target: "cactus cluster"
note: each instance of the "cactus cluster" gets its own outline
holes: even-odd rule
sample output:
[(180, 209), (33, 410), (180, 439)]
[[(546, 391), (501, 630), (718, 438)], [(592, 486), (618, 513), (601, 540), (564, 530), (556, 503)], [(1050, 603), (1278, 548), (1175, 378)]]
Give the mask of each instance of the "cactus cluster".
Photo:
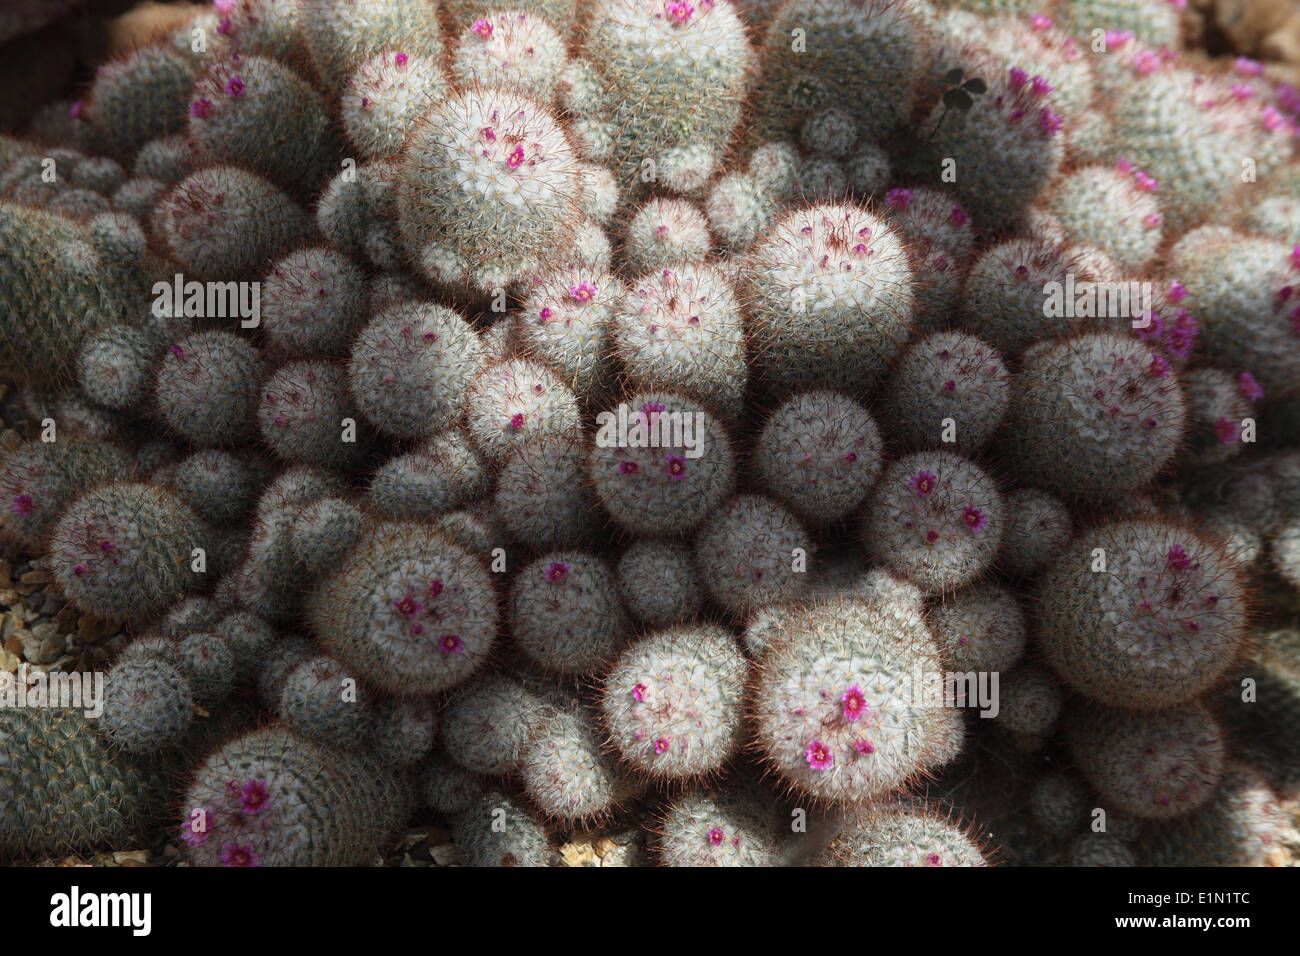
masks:
[[(44, 107), (27, 129), (0, 135), (0, 584), (16, 587), (70, 649), (100, 630), (101, 715), (0, 708), (0, 859), (98, 850), (160, 831), (192, 866), (365, 865), (386, 854), (412, 820), (446, 827), (467, 866), (554, 866), (565, 839), (633, 833), (626, 859), (671, 866), (1263, 863), (1280, 843), (1279, 800), (1295, 793), (1300, 667), (1294, 636), (1268, 630), (1300, 609), (1300, 158), (1300, 95), (1251, 61), (1226, 64), (1186, 51), (1176, 4), (1158, 0), (223, 0), (99, 67), (77, 101)], [(4, 616), (1, 682), (44, 643)]]

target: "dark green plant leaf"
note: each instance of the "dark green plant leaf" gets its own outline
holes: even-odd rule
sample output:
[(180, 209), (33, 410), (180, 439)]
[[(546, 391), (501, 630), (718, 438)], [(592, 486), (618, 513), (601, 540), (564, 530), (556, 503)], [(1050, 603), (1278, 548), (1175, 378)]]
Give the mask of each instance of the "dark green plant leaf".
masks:
[(973, 104), (973, 99), (965, 92), (959, 88), (948, 90), (943, 97), (943, 102), (946, 107), (958, 109), (964, 111), (969, 109)]

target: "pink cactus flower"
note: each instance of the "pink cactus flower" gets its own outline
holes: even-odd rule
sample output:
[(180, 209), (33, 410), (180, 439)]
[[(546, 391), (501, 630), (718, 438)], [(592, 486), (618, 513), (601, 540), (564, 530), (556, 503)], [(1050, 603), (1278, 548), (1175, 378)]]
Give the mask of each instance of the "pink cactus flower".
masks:
[(264, 781), (255, 779), (249, 779), (241, 791), (241, 806), (245, 815), (256, 815), (266, 808), (270, 801), (269, 791)]
[(619, 473), (625, 475), (634, 474), (640, 469), (636, 462), (628, 460), (619, 463)]
[(243, 81), (240, 77), (231, 77), (227, 83), (225, 89), (228, 95), (235, 98), (241, 97), (245, 91), (245, 85)]
[(655, 740), (653, 745), (655, 754), (658, 755), (665, 753), (670, 748), (670, 742), (668, 738), (664, 737), (660, 737)]
[(13, 512), (20, 515), (27, 515), (32, 513), (34, 509), (34, 500), (32, 496), (27, 494), (20, 494), (14, 498), (12, 505)]
[(724, 840), (724, 834), (721, 828), (715, 827), (708, 832), (708, 840), (711, 845), (716, 846), (721, 845)]
[(1172, 545), (1168, 551), (1167, 558), (1167, 564), (1169, 568), (1176, 570), (1186, 570), (1193, 567), (1192, 561), (1183, 548), (1178, 545)]
[(211, 113), (213, 108), (213, 104), (211, 100), (204, 98), (200, 98), (191, 105), (190, 112), (191, 116), (201, 119), (207, 118)]
[(512, 429), (517, 431), (523, 429), (525, 422), (525, 416), (521, 413), (516, 413), (511, 416), (509, 424)]
[(458, 635), (452, 634), (443, 634), (439, 640), (439, 647), (444, 654), (458, 653), (463, 650), (463, 641)]
[(1168, 361), (1162, 355), (1153, 355), (1148, 368), (1148, 374), (1153, 377), (1162, 379), (1168, 377), (1171, 373), (1171, 367)]
[(1240, 436), (1239, 425), (1235, 422), (1225, 417), (1221, 417), (1216, 421), (1215, 428), (1215, 433), (1219, 442), (1223, 444), (1227, 444), (1237, 440)]
[(937, 482), (936, 476), (927, 470), (921, 470), (909, 480), (909, 485), (919, 497), (925, 497), (934, 490)]
[(952, 209), (949, 216), (949, 222), (956, 226), (964, 225), (968, 220), (967, 214), (960, 205), (955, 205)]
[(588, 281), (584, 280), (575, 286), (570, 287), (569, 294), (572, 299), (582, 302), (589, 302), (593, 300), (597, 291), (594, 285)]
[(1258, 401), (1264, 397), (1264, 390), (1255, 377), (1249, 371), (1243, 371), (1238, 378), (1239, 388), (1245, 397), (1252, 402)]
[(545, 573), (546, 580), (552, 583), (561, 582), (566, 576), (570, 569), (568, 564), (564, 562), (553, 562), (549, 567)]
[(869, 706), (859, 685), (853, 684), (841, 696), (844, 717), (851, 722), (858, 720), (869, 710)]
[(897, 187), (888, 191), (885, 196), (886, 201), (892, 206), (901, 210), (906, 210), (911, 202), (915, 197), (915, 194), (910, 190), (901, 187)]
[(969, 506), (964, 509), (963, 516), (963, 521), (973, 533), (979, 534), (987, 525), (987, 518), (979, 509)]
[(828, 769), (833, 763), (833, 752), (820, 739), (812, 741), (805, 750), (805, 757), (811, 769), (820, 770)]
[(854, 751), (861, 755), (868, 755), (875, 752), (874, 746), (869, 740), (864, 739), (854, 742)]
[(516, 145), (509, 155), (507, 160), (507, 164), (510, 169), (516, 169), (524, 162), (524, 153), (521, 146)]
[(637, 683), (632, 690), (633, 699), (638, 702), (644, 702), (647, 688), (643, 683)]
[(255, 852), (251, 843), (247, 844), (236, 844), (231, 841), (222, 846), (220, 857), (223, 865), (230, 867), (255, 867), (259, 865), (261, 860), (261, 855)]
[(666, 471), (671, 480), (678, 481), (682, 480), (685, 476), (686, 470), (686, 461), (683, 457), (672, 454), (667, 455), (667, 466)]
[(668, 16), (678, 24), (684, 24), (692, 17), (695, 12), (695, 8), (686, 0), (670, 0), (666, 8)]
[(485, 19), (480, 18), (474, 22), (471, 28), (472, 32), (485, 39), (490, 38), (493, 34), (493, 26)]

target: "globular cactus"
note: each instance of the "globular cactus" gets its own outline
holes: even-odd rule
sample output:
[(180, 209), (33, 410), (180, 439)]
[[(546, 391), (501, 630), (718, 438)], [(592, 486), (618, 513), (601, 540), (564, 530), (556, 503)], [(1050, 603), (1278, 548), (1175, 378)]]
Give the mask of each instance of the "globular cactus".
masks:
[(1188, 814), (1212, 799), (1222, 778), (1228, 746), (1221, 726), (1202, 705), (1193, 705), (1156, 714), (1127, 713), (1101, 708), (1073, 712), (1068, 722), (1068, 743), (1075, 764), (1100, 796), (1102, 807), (1143, 819), (1164, 820)]
[(876, 601), (850, 596), (835, 596), (784, 615), (776, 623), (759, 660), (752, 707), (758, 752), (786, 786), (821, 803), (855, 805), (885, 797), (953, 759), (961, 749), (965, 729), (959, 712), (924, 696), (922, 674), (941, 671), (938, 645), (920, 618), (902, 619)]
[(528, 744), (539, 729), (543, 720), (551, 711), (546, 700), (520, 681), (502, 674), (487, 675), (456, 694), (442, 711), (441, 730), (444, 752), (453, 763), (476, 774), (488, 776), (500, 776), (517, 771)]
[(0, 708), (0, 743), (7, 758), (0, 765), (0, 856), (27, 858), (125, 845), (140, 836), (165, 796), (166, 783), (145, 766), (138, 766), (95, 731), (95, 723), (76, 710), (41, 708), (25, 709)]
[(766, 490), (808, 523), (821, 527), (844, 518), (866, 499), (883, 466), (883, 441), (872, 414), (849, 396), (834, 391), (814, 390), (796, 394), (776, 408), (764, 422), (752, 463), (756, 476)]
[(84, 112), (98, 140), (111, 155), (122, 161), (128, 161), (142, 145), (159, 137), (179, 133), (184, 129), (190, 96), (197, 72), (196, 60), (189, 55), (161, 45), (143, 47), (99, 68)]
[(268, 180), (248, 170), (228, 165), (203, 167), (172, 187), (153, 211), (153, 229), (163, 249), (180, 265), (188, 278), (227, 281), (249, 273), (261, 274), (269, 260), (282, 255), (306, 233), (308, 223), (305, 214), (291, 199)]
[(1195, 813), (1145, 829), (1137, 844), (1143, 863), (1150, 866), (1240, 867), (1270, 865), (1280, 846), (1287, 819), (1268, 783), (1254, 767), (1238, 762), (1226, 763), (1219, 789), (1210, 802)]
[(360, 64), (341, 93), (340, 110), (343, 127), (349, 140), (364, 159), (373, 160), (394, 157), (401, 152), (406, 136), (416, 123), (452, 91), (437, 59), (396, 48), (383, 51)]
[(427, 525), (386, 523), (371, 528), (344, 561), (319, 582), (306, 597), (305, 608), (316, 635), (329, 652), (372, 686), (398, 696), (425, 696), (445, 690), (467, 679), (486, 659), (496, 639), (499, 616), (495, 586), (486, 567), (475, 554)]
[(1035, 751), (1041, 749), (1055, 730), (1064, 705), (1064, 696), (1060, 682), (1052, 672), (1036, 664), (1026, 662), (1006, 675), (1000, 675), (996, 704), (997, 714), (990, 714), (995, 728), (1009, 735), (1012, 744), (1022, 751)]
[(96, 440), (75, 439), (51, 443), (36, 441), (26, 442), (0, 454), (0, 541), (31, 553), (44, 546), (49, 533), (66, 506), (82, 491), (131, 473), (130, 458), (126, 452), (114, 445)]
[(238, 678), (245, 681), (254, 676), (269, 653), (274, 649), (277, 637), (276, 632), (268, 622), (253, 612), (244, 610), (233, 610), (223, 616), (213, 629), (224, 639), (235, 657)]
[(70, 602), (79, 608), (102, 617), (139, 620), (150, 618), (197, 581), (191, 565), (193, 549), (205, 546), (203, 530), (197, 517), (172, 493), (163, 488), (142, 483), (120, 482), (98, 486), (77, 498), (60, 517), (48, 542), (48, 559), (53, 574)]
[(167, 345), (158, 363), (153, 396), (158, 415), (179, 436), (197, 444), (230, 444), (244, 439), (251, 429), (259, 384), (264, 371), (260, 353), (248, 340), (230, 331), (213, 330), (193, 334)]
[(614, 757), (603, 749), (599, 724), (585, 708), (574, 705), (546, 715), (524, 749), (520, 763), (520, 775), (530, 800), (546, 820), (589, 825), (610, 815), (620, 805), (635, 795), (640, 788), (621, 772)]
[(302, 184), (315, 184), (323, 178), (331, 162), (333, 147), (325, 101), (306, 81), (277, 60), (261, 56), (241, 56), (237, 59), (216, 59), (196, 82), (189, 110), (188, 138), (195, 160), (200, 165), (232, 164), (245, 167), (292, 191), (303, 191)]
[(1000, 58), (976, 46), (960, 58), (966, 76), (983, 81), (985, 88), (967, 109), (953, 109), (941, 101), (935, 104), (917, 132), (927, 141), (926, 153), (936, 170), (944, 159), (955, 163), (960, 172), (955, 187), (963, 205), (984, 228), (1009, 228), (1021, 225), (1030, 206), (1043, 194), (1060, 170), (1065, 158), (1066, 123), (1074, 119), (1058, 112), (1059, 103), (1049, 101), (1039, 85), (1025, 81), (1029, 78), (1005, 68)]
[(498, 472), (492, 502), (494, 510), (511, 538), (536, 549), (577, 546), (590, 543), (596, 536), (598, 510), (586, 482), (586, 448), (579, 438), (562, 436), (541, 436), (528, 440), (510, 452)]
[(1003, 498), (1008, 517), (1004, 539), (998, 561), (1002, 568), (1014, 575), (1030, 575), (1053, 559), (1070, 541), (1073, 534), (1070, 512), (1060, 500), (1044, 492), (1029, 488), (1020, 488), (1010, 492)]
[(970, 582), (989, 569), (996, 558), (1004, 532), (1006, 512), (997, 484), (978, 465), (954, 453), (937, 451), (911, 454), (887, 466), (863, 515), (862, 526), (872, 555), (929, 593), (948, 591)]
[(1070, 846), (1068, 862), (1071, 867), (1116, 867), (1131, 868), (1138, 865), (1138, 859), (1130, 848), (1122, 841), (1113, 835), (1098, 832), (1085, 834), (1077, 838)]
[(436, 742), (439, 728), (438, 710), (431, 702), (415, 699), (382, 702), (375, 706), (372, 728), (372, 738), (368, 743), (371, 752), (385, 764), (405, 769), (413, 769), (428, 757)]
[(677, 543), (641, 540), (630, 545), (619, 558), (616, 569), (618, 589), (625, 605), (633, 617), (646, 627), (657, 629), (689, 621), (700, 608), (704, 595), (689, 550)]
[(457, 24), (462, 29), (450, 67), (451, 76), (458, 87), (475, 86), (495, 87), (512, 91), (545, 103), (556, 96), (555, 77), (563, 74), (567, 61), (564, 39), (543, 16), (514, 7), (507, 3), (468, 22)]
[(194, 453), (165, 469), (165, 481), (202, 519), (218, 526), (235, 525), (252, 508), (256, 494), (265, 475), (259, 461), (221, 450), (209, 449)]
[[(759, 106), (755, 134), (767, 137), (794, 135), (815, 112), (833, 105), (844, 107), (862, 135), (871, 140), (881, 141), (908, 117), (916, 98), (927, 46), (927, 32), (920, 26), (913, 5), (893, 0), (871, 0), (862, 4), (841, 0), (794, 0), (782, 4), (766, 25), (762, 45), (762, 82), (755, 95)], [(793, 29), (802, 29), (807, 38), (800, 47), (791, 43)]]
[(1029, 798), (1029, 809), (1034, 822), (1045, 831), (1054, 836), (1063, 836), (1080, 831), (1090, 804), (1087, 790), (1073, 776), (1063, 771), (1050, 771), (1041, 775), (1034, 785)]
[(993, 434), (1010, 404), (1012, 377), (999, 352), (976, 337), (958, 332), (936, 333), (911, 343), (894, 372), (890, 388), (884, 400), (886, 425), (892, 435), (910, 447), (938, 447), (948, 443), (965, 452), (975, 451)]
[(473, 87), (455, 94), (429, 112), (410, 133), (396, 172), (395, 203), (401, 237), (408, 259), (421, 273), (439, 282), (454, 284), (468, 281), (487, 293), (539, 271), (542, 264), (574, 246), (582, 186), (578, 157), (556, 119), (546, 108), (513, 92)]
[(139, 406), (148, 393), (151, 384), (154, 358), (147, 333), (127, 325), (110, 325), (92, 337), (87, 339), (77, 357), (77, 382), (91, 401), (109, 408), (128, 408)]
[(348, 433), (356, 428), (358, 413), (348, 386), (348, 373), (343, 367), (320, 360), (295, 360), (283, 365), (264, 380), (256, 402), (256, 423), (263, 442), (278, 456), (286, 461), (332, 467), (345, 466), (355, 462), (360, 452), (355, 437), (348, 441)]
[(987, 866), (989, 861), (971, 829), (963, 827), (960, 822), (946, 819), (935, 810), (918, 803), (895, 805), (885, 804), (848, 818), (825, 849), (819, 860), (825, 864), (839, 866), (896, 867)]
[(1187, 444), (1179, 451), (1179, 463), (1202, 466), (1222, 463), (1239, 454), (1245, 447), (1242, 437), (1247, 418), (1253, 418), (1253, 408), (1249, 389), (1242, 389), (1240, 380), (1220, 368), (1205, 367), (1186, 371), (1181, 377), (1188, 418)]
[(1025, 616), (1013, 594), (1000, 586), (986, 584), (959, 592), (931, 611), (930, 620), (946, 661), (958, 671), (999, 672), (1010, 670), (1024, 654), (1027, 641), (1027, 629)]
[(712, 245), (707, 221), (696, 205), (683, 199), (671, 198), (656, 198), (648, 201), (638, 209), (630, 221), (624, 251), (629, 267), (642, 275), (679, 263), (697, 262), (706, 259)]
[(463, 411), (466, 391), (484, 369), (478, 338), (466, 320), (458, 313), (443, 306), (423, 303), (395, 305), (376, 314), (355, 339), (347, 372), (350, 390), (362, 415), (383, 434), (406, 439), (426, 437), (455, 423)]
[(337, 250), (323, 245), (314, 245), (298, 250), (276, 261), (261, 282), (260, 294), (261, 328), (271, 349), (278, 355), (297, 358), (320, 354), (338, 354), (344, 352), (353, 338), (358, 313), (363, 311), (365, 299), (365, 276), (360, 268)]
[(297, 737), (283, 727), (272, 725), (229, 741), (205, 759), (195, 771), (182, 797), (179, 830), (191, 865), (237, 867), (362, 865), (382, 846), (405, 820), (411, 799), (408, 786), (377, 763)]
[(732, 790), (696, 790), (673, 800), (662, 812), (655, 824), (652, 848), (660, 865), (672, 867), (702, 867), (778, 866), (783, 864), (786, 849), (782, 842), (779, 813), (772, 800), (751, 785)]
[(649, 634), (622, 653), (604, 679), (600, 704), (611, 742), (625, 766), (650, 779), (667, 781), (691, 778), (719, 771), (741, 746), (742, 699), (748, 666), (733, 637), (717, 625), (680, 625)]
[(303, 5), (296, 0), (238, 0), (233, 6), (218, 11), (223, 15), (217, 21), (216, 32), (221, 41), (237, 54), (273, 57), (302, 71), (307, 65), (307, 52), (303, 35)]
[(577, 397), (562, 379), (545, 367), (527, 360), (510, 359), (486, 367), (472, 380), (464, 397), (469, 435), (488, 460), (498, 464), (504, 461), (511, 451), (536, 438), (576, 438), (581, 430)]
[(484, 795), (484, 787), (474, 775), (454, 765), (437, 753), (427, 763), (421, 776), (422, 794), (426, 805), (437, 814), (453, 817), (470, 808), (478, 798)]
[(746, 294), (750, 309), (750, 330), (755, 358), (764, 384), (778, 391), (832, 387), (854, 392), (868, 389), (883, 377), (890, 363), (900, 354), (909, 332), (915, 297), (912, 272), (898, 232), (886, 221), (856, 206), (815, 205), (788, 211), (754, 247), (748, 266)]
[(169, 186), (189, 175), (193, 170), (193, 159), (186, 136), (178, 133), (153, 139), (141, 146), (131, 167), (135, 181), (150, 180)]
[(1181, 441), (1187, 413), (1178, 379), (1162, 356), (1136, 339), (1090, 332), (1058, 343), (1041, 342), (1023, 356), (1019, 373), (1012, 382), (1009, 449), (1020, 479), (1045, 490), (1082, 499), (1117, 497), (1148, 484), (1171, 461)]
[(369, 696), (337, 661), (323, 655), (317, 655), (297, 663), (285, 676), (280, 693), (278, 716), (290, 730), (313, 742), (345, 750), (358, 751), (369, 745), (374, 728)]
[[(677, 537), (694, 530), (731, 491), (735, 480), (735, 453), (724, 429), (708, 408), (692, 400), (667, 392), (640, 392), (607, 413), (588, 460), (589, 475), (597, 498), (617, 524), (632, 532), (655, 537)], [(627, 421), (626, 435), (620, 435), (622, 419)]]
[(1155, 518), (1112, 522), (1081, 532), (1041, 575), (1034, 596), (1036, 629), (1045, 659), (1073, 689), (1100, 702), (1123, 700), (1127, 709), (1156, 710), (1187, 703), (1229, 669), (1242, 644), (1246, 617), (1245, 584), (1238, 566), (1219, 544), (1172, 520)]
[(0, 242), (7, 251), (0, 265), (0, 367), (11, 381), (50, 390), (73, 380), (76, 373), (78, 353), (84, 340), (120, 321), (126, 313), (123, 292), (88, 231), (61, 216), (0, 201)]
[(626, 638), (629, 622), (619, 600), (614, 572), (603, 559), (593, 554), (565, 551), (545, 553), (520, 570), (510, 587), (508, 619), (514, 644), (531, 660), (547, 670), (578, 674), (593, 674), (616, 655)]
[(467, 809), (458, 814), (452, 822), (452, 839), (461, 852), (463, 865), (475, 867), (541, 867), (550, 865), (550, 842), (546, 831), (537, 819), (522, 806), (500, 791), (492, 791), (479, 798)]
[(1261, 234), (1269, 238), (1292, 246), (1300, 244), (1300, 200), (1288, 195), (1271, 196), (1251, 206), (1246, 210), (1240, 225), (1247, 231)]
[(737, 296), (722, 272), (713, 266), (676, 263), (632, 281), (610, 319), (614, 352), (621, 361), (629, 387), (638, 390), (669, 389), (728, 409), (740, 406), (748, 372), (742, 316)]
[(342, 90), (349, 76), (367, 59), (390, 48), (438, 60), (444, 50), (436, 7), (432, 0), (305, 0), (298, 14), (301, 36), (317, 76), (326, 88), (337, 93)]
[(741, 116), (741, 107), (754, 57), (741, 22), (729, 0), (699, 5), (671, 0), (642, 5), (626, 0), (600, 0), (590, 11), (582, 49), (598, 76), (597, 85), (603, 88), (591, 104), (580, 104), (574, 132), (589, 154), (613, 168), (623, 189), (635, 195), (648, 182), (659, 182), (674, 192), (691, 192), (705, 185), (720, 162)]
[(196, 701), (193, 686), (177, 663), (162, 658), (136, 653), (120, 660), (106, 675), (103, 711), (96, 724), (108, 742), (128, 753), (140, 756), (155, 755), (182, 744), (195, 718)]
[(506, 329), (510, 337), (519, 343), (524, 356), (558, 374), (580, 398), (593, 398), (603, 393), (609, 384), (607, 356), (611, 348), (611, 317), (622, 298), (623, 288), (621, 281), (610, 273), (584, 265), (574, 265), (546, 271), (531, 280), (523, 307)]
[(1290, 247), (1280, 242), (1245, 236), (1221, 227), (1204, 227), (1186, 234), (1170, 252), (1171, 268), (1182, 277), (1187, 290), (1186, 307), (1198, 318), (1205, 349), (1224, 367), (1249, 370), (1272, 400), (1300, 395), (1300, 369), (1296, 365), (1294, 344), (1300, 327), (1300, 299), (1293, 290), (1300, 287), (1300, 246)]
[(1068, 241), (1077, 246), (1093, 245), (1108, 253), (1119, 266), (1130, 272), (1139, 271), (1150, 262), (1161, 242), (1163, 231), (1156, 190), (1160, 186), (1153, 177), (1125, 162), (1116, 168), (1102, 165), (1085, 166), (1061, 178), (1046, 202), (1046, 209), (1060, 224)]
[(762, 606), (794, 601), (804, 592), (808, 565), (814, 560), (815, 547), (811, 537), (793, 513), (768, 497), (742, 494), (723, 504), (696, 534), (694, 560), (710, 596), (726, 610), (742, 618)]
[(365, 499), (367, 505), (386, 518), (395, 519), (429, 520), (470, 502), (486, 490), (488, 476), (483, 459), (470, 443), (462, 428), (451, 428), (434, 435), (409, 452), (385, 461), (374, 473), (367, 487)]
[(206, 708), (211, 708), (223, 702), (233, 691), (237, 675), (238, 664), (233, 651), (223, 637), (211, 632), (197, 631), (180, 639), (177, 646), (179, 667), (192, 686), (195, 703)]

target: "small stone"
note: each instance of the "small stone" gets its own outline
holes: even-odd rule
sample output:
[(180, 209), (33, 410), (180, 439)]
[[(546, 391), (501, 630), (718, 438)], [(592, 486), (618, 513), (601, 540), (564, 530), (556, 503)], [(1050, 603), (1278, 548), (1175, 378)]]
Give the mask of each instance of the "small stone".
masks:
[(0, 589), (0, 605), (9, 606), (11, 607), (17, 604), (19, 597), (18, 593), (11, 588)]
[(77, 611), (72, 605), (68, 604), (63, 606), (54, 617), (55, 622), (58, 626), (60, 633), (66, 635), (70, 634), (74, 631), (77, 621)]
[(31, 628), (32, 634), (38, 638), (44, 640), (57, 636), (58, 632), (58, 627), (56, 623), (52, 621), (44, 621), (34, 624)]
[(599, 860), (591, 843), (568, 843), (561, 847), (560, 852), (564, 865), (570, 867), (599, 866)]
[(595, 848), (597, 855), (603, 858), (608, 854), (617, 850), (618, 846), (614, 841), (607, 837), (602, 837), (596, 841)]
[(148, 851), (144, 850), (138, 850), (134, 851), (115, 851), (112, 855), (114, 861), (121, 865), (147, 865), (149, 861), (148, 858)]
[(439, 866), (451, 866), (460, 865), (462, 861), (461, 853), (458, 847), (450, 843), (431, 847), (431, 855), (435, 864)]
[(11, 673), (15, 673), (21, 662), (21, 658), (17, 655), (11, 652), (6, 647), (4, 654), (3, 666), (5, 670)]
[(54, 618), (64, 606), (64, 603), (58, 595), (47, 593), (39, 609), (39, 613), (44, 616)]
[(20, 579), (21, 583), (25, 585), (30, 584), (36, 585), (49, 583), (52, 580), (50, 572), (46, 569), (36, 569), (27, 572), (22, 575)]
[(12, 584), (12, 565), (6, 560), (0, 558), (0, 590), (6, 590), (10, 588)]
[(14, 612), (6, 612), (0, 620), (0, 640), (7, 640), (10, 635), (21, 626), (21, 620)]
[(32, 634), (25, 629), (14, 630), (5, 640), (4, 645), (6, 652), (21, 656), (25, 656), (27, 640), (32, 640)]

